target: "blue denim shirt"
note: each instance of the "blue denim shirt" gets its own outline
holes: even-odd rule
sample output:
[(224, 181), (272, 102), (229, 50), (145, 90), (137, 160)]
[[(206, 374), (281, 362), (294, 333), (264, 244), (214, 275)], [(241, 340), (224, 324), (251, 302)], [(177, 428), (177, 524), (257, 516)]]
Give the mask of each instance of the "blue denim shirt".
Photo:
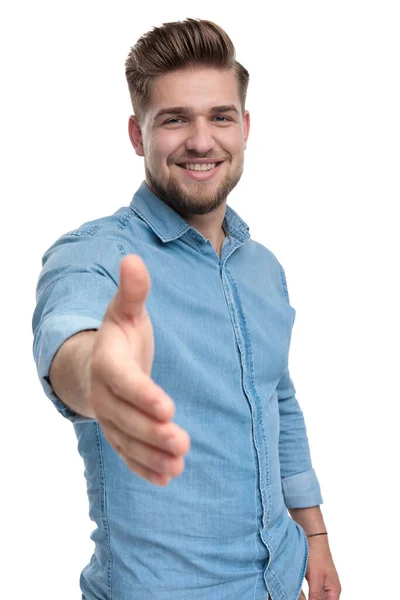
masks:
[[(227, 204), (223, 225), (226, 235), (219, 258), (210, 241), (152, 193), (144, 180), (129, 207), (122, 207), (111, 216), (93, 220), (62, 236), (45, 252), (37, 289), (37, 305), (33, 316), (34, 356), (43, 390), (63, 416), (73, 423), (84, 465), (90, 516), (96, 526), (91, 535), (96, 548), (90, 562), (82, 571), (80, 581), (83, 600), (267, 600), (298, 600), (308, 560), (308, 542), (302, 527), (290, 518), (287, 509), (315, 506), (323, 503), (318, 481), (311, 461), (304, 420), (288, 369), (288, 356), (295, 311), (289, 302), (284, 270), (272, 252), (249, 237), (249, 227)], [(51, 360), (63, 341), (80, 330), (99, 328), (107, 307), (119, 286), (119, 263), (125, 254), (140, 254), (151, 276), (151, 287), (145, 304), (153, 325), (155, 349), (151, 378), (169, 394), (177, 407), (173, 421), (188, 432), (191, 442), (183, 473), (164, 487), (156, 486), (132, 472), (107, 441), (98, 422), (75, 414), (53, 392), (48, 377)]]

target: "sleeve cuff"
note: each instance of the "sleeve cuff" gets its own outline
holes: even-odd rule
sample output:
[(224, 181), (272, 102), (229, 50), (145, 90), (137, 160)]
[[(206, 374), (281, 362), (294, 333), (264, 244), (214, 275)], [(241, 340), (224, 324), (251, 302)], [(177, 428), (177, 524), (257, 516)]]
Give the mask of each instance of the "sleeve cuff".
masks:
[(34, 356), (41, 385), (46, 395), (53, 403), (59, 412), (66, 418), (73, 423), (77, 423), (93, 421), (91, 418), (77, 414), (73, 411), (60, 399), (55, 394), (48, 377), (51, 364), (55, 354), (61, 345), (70, 337), (80, 331), (92, 329), (98, 329), (101, 325), (102, 321), (92, 317), (81, 315), (59, 315), (46, 319), (41, 326), (34, 341), (33, 350)]
[(285, 502), (286, 508), (305, 508), (322, 504), (323, 500), (320, 489), (320, 486), (314, 469), (310, 469), (310, 470), (287, 477), (282, 479), (282, 490)]

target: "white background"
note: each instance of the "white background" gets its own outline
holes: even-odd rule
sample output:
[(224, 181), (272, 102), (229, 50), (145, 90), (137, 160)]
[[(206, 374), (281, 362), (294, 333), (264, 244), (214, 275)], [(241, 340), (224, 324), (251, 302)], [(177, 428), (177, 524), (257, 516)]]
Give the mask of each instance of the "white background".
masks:
[(399, 531), (397, 510), (399, 385), (399, 257), (398, 228), (400, 136), (399, 43), (399, 18), (397, 2), (338, 0), (334, 2), (273, 1), (262, 5), (248, 0), (242, 7), (206, 0), (191, 9), (184, 3), (82, 1), (11, 3), (1, 17), (1, 207), (3, 228), (1, 238), (2, 292), (2, 541), (3, 553), (2, 597), (9, 599), (79, 600), (79, 573), (89, 561), (93, 548), (82, 460), (77, 451), (73, 425), (62, 418), (42, 391), (33, 362), (31, 320), (35, 304), (35, 288), (44, 251), (64, 232), (127, 205), (144, 177), (143, 159), (136, 156), (127, 135), (128, 116), (132, 113), (123, 63), (140, 35), (165, 22), (192, 17), (213, 20), (225, 29), (235, 44), (238, 59), (251, 73), (247, 104), (252, 119), (243, 177), (227, 201), (249, 223), (252, 237), (272, 250), (285, 268), (291, 304), (297, 311), (290, 354), (291, 373), (305, 417), (312, 456), (324, 498), (323, 511), (333, 555), (343, 588), (341, 600), (368, 600), (397, 597), (398, 591)]

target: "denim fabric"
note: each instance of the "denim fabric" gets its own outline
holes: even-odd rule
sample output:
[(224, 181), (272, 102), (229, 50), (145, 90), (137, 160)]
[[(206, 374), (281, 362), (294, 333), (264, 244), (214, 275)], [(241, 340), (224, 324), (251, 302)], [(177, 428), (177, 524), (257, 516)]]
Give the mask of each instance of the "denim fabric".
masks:
[[(288, 369), (288, 354), (296, 310), (290, 305), (284, 270), (272, 252), (249, 237), (249, 227), (227, 204), (223, 226), (227, 234), (219, 257), (208, 240), (151, 192), (144, 180), (129, 206), (120, 208), (113, 215), (93, 220), (62, 236), (45, 252), (37, 289), (37, 303), (33, 318), (33, 352), (43, 390), (61, 414), (73, 423), (85, 469), (90, 517), (96, 525), (91, 535), (95, 548), (90, 563), (81, 570), (80, 583), (83, 600), (265, 600), (269, 594), (273, 600), (298, 600), (308, 559), (308, 542), (304, 531), (288, 514), (287, 508), (312, 507), (323, 503), (318, 480), (312, 465), (303, 416)], [(54, 393), (47, 378), (54, 353), (67, 338), (80, 330), (100, 328), (106, 308), (119, 287), (119, 262), (128, 253), (140, 255), (149, 271), (152, 284), (146, 304), (154, 329), (155, 353), (151, 377), (173, 398), (176, 408), (174, 421), (189, 433), (191, 444), (183, 473), (164, 487), (154, 485), (131, 472), (105, 438), (99, 423), (72, 412)]]

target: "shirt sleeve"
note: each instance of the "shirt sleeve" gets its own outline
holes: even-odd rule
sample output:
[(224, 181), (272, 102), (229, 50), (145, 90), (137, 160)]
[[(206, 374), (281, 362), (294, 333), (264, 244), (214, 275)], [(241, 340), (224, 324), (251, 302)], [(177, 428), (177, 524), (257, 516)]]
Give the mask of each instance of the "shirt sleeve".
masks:
[(280, 422), (279, 450), (282, 488), (286, 506), (290, 508), (304, 508), (323, 504), (319, 483), (315, 471), (312, 466), (309, 446), (303, 414), (295, 395), (296, 391), (287, 368), (277, 387), (279, 408)]
[(73, 412), (54, 392), (49, 379), (50, 366), (56, 352), (67, 339), (79, 331), (99, 328), (101, 324), (108, 305), (117, 291), (118, 285), (119, 262), (123, 258), (113, 241), (96, 238), (97, 228), (80, 229), (63, 236), (48, 249), (42, 258), (42, 267), (36, 289), (36, 305), (32, 319), (33, 341), (33, 354), (40, 382), (45, 394), (64, 417), (73, 423), (77, 423), (94, 420)]
[[(288, 369), (286, 368), (277, 386), (278, 401), (280, 421), (279, 450), (282, 490), (287, 508), (304, 508), (323, 504), (319, 482), (312, 464), (309, 445), (303, 413), (296, 397), (296, 391)], [(280, 264), (282, 282), (284, 294), (289, 304), (289, 298), (285, 273)]]

